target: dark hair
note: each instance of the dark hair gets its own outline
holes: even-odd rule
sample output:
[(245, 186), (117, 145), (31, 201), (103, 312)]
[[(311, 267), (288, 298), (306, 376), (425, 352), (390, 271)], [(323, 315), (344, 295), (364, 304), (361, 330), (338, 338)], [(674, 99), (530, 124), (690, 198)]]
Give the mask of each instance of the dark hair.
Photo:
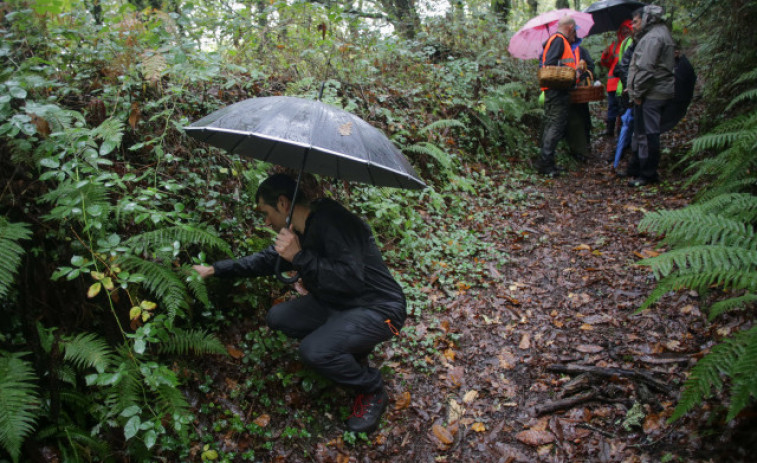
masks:
[[(275, 207), (280, 196), (284, 196), (291, 201), (295, 191), (296, 183), (292, 178), (284, 174), (275, 174), (264, 180), (259, 186), (255, 198), (257, 204), (261, 198), (265, 204)], [(299, 188), (297, 195), (296, 204), (303, 204), (307, 202), (303, 191)]]
[(641, 7), (633, 11), (631, 17), (634, 18), (638, 16), (639, 17), (643, 18), (644, 8), (645, 7)]

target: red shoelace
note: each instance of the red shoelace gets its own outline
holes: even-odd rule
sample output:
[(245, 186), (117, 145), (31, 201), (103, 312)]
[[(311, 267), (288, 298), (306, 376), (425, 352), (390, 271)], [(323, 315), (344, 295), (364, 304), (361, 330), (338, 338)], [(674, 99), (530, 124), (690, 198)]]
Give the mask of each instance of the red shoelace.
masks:
[(355, 417), (360, 418), (364, 416), (365, 410), (365, 406), (363, 403), (363, 399), (367, 397), (363, 394), (359, 394), (356, 398), (353, 407), (353, 411), (351, 417)]

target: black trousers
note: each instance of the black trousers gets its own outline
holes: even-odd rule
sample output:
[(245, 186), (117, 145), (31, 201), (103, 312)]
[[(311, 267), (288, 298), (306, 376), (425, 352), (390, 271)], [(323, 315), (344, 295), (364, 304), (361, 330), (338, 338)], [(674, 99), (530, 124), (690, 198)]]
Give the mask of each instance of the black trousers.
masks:
[(660, 139), (661, 115), (664, 107), (671, 100), (661, 100), (645, 99), (641, 105), (635, 105), (633, 115), (635, 149), (628, 165), (629, 174), (650, 180), (657, 180), (661, 146)]
[(559, 141), (564, 137), (568, 121), (568, 117), (570, 106), (570, 96), (568, 90), (557, 90), (547, 89), (545, 93), (544, 122), (541, 143), (541, 148), (540, 157), (537, 163), (537, 168), (543, 170), (554, 167), (554, 162), (556, 148)]
[[(311, 294), (273, 306), (267, 314), (267, 323), (270, 328), (281, 331), (288, 336), (301, 340), (299, 351), (304, 362), (324, 376), (342, 385), (353, 387), (359, 393), (372, 393), (384, 386), (380, 372), (376, 369), (360, 363), (359, 359), (368, 355), (378, 343), (388, 340), (394, 335), (392, 328), (386, 322), (386, 317), (374, 309), (360, 307), (344, 310), (336, 310), (319, 303)], [(402, 327), (397, 320), (392, 320), (392, 326), (396, 329)]]

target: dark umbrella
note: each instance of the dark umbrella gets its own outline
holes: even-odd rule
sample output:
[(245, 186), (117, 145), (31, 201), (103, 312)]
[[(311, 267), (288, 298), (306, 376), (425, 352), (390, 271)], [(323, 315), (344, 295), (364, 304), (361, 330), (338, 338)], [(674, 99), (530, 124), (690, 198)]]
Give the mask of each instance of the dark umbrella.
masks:
[[(218, 110), (185, 128), (189, 135), (199, 140), (228, 151), (286, 167), (299, 170), (299, 176), (306, 172), (374, 185), (412, 189), (420, 189), (426, 186), (403, 155), (384, 134), (360, 118), (348, 112), (322, 102), (293, 97), (276, 96), (248, 99)], [(295, 282), (297, 277), (286, 279), (278, 275), (285, 282)], [(287, 224), (291, 221), (294, 204), (293, 200)], [(301, 178), (297, 178), (296, 197)]]
[(677, 124), (685, 115), (693, 97), (697, 77), (692, 65), (684, 55), (681, 55), (675, 59), (675, 65), (674, 74), (675, 78), (674, 93), (674, 98), (667, 103), (664, 107), (661, 116), (661, 133), (667, 132), (676, 126)]
[(633, 12), (646, 5), (642, 2), (634, 0), (601, 0), (592, 4), (583, 11), (586, 13), (590, 13), (594, 19), (594, 23), (587, 35), (592, 35), (610, 31), (617, 31), (618, 29), (625, 20), (630, 20)]

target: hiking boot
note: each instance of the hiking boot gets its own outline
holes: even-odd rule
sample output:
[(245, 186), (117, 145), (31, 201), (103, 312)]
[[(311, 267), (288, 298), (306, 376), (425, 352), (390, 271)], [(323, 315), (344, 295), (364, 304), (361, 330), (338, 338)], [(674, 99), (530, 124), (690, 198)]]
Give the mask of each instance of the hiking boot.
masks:
[(629, 187), (639, 187), (648, 185), (659, 182), (658, 181), (658, 179), (654, 178), (645, 178), (641, 177), (643, 178), (639, 178), (629, 181), (628, 184)]
[(362, 432), (369, 433), (373, 431), (377, 428), (381, 418), (388, 404), (388, 395), (383, 387), (378, 391), (371, 394), (360, 394), (356, 397), (352, 415), (347, 419), (346, 424), (349, 430), (358, 433)]

